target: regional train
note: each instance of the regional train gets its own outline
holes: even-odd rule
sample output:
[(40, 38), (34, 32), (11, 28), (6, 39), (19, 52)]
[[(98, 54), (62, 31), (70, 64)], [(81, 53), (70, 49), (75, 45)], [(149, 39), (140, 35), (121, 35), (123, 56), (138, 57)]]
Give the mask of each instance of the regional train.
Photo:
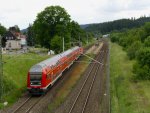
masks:
[(83, 52), (83, 48), (81, 47), (76, 46), (64, 52), (54, 56), (35, 65), (31, 67), (28, 73), (27, 80), (27, 88), (29, 92), (29, 93), (34, 94), (43, 94), (59, 79), (62, 75), (63, 71), (64, 71), (70, 67), (73, 63), (73, 62), (79, 58), (79, 57)]

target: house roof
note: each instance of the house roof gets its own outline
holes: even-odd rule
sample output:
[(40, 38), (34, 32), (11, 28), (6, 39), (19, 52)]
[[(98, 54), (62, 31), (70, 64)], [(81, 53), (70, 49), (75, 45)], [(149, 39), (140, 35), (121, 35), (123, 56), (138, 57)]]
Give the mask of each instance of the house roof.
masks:
[(7, 40), (15, 40), (16, 38), (16, 37), (12, 32), (8, 31), (4, 34), (4, 38)]

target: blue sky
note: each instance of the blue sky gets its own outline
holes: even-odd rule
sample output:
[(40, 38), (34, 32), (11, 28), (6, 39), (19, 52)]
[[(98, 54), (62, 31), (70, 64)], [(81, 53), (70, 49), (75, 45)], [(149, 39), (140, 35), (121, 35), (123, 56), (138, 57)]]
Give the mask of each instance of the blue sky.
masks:
[(25, 28), (31, 23), (35, 20), (37, 13), (41, 12), (45, 7), (53, 5), (59, 5), (65, 8), (70, 15), (71, 15), (71, 19), (76, 21), (80, 24), (97, 23), (108, 21), (110, 21), (123, 18), (128, 18), (135, 17), (137, 18), (144, 15), (149, 16), (150, 16), (150, 0), (0, 0), (0, 23), (6, 27), (7, 28), (11, 26), (18, 25), (21, 29)]

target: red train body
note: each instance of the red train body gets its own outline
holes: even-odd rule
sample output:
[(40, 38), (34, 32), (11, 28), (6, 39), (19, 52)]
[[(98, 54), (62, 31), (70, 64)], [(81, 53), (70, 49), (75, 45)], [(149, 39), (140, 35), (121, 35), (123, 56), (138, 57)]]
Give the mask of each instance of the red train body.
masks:
[(32, 66), (28, 73), (27, 82), (27, 87), (28, 91), (32, 94), (41, 94), (47, 91), (48, 88), (55, 83), (56, 80), (60, 77), (61, 77), (63, 71), (64, 71), (71, 66), (76, 59), (83, 53), (83, 48), (77, 46), (73, 48), (66, 51), (62, 53), (52, 57), (37, 64), (33, 66)]

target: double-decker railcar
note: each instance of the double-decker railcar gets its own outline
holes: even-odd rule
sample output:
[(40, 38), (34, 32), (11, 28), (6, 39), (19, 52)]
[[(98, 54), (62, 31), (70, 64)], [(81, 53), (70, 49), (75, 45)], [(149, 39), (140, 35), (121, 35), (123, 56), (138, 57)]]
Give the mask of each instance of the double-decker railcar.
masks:
[(64, 52), (54, 56), (35, 65), (31, 67), (31, 68), (28, 73), (27, 82), (27, 87), (28, 91), (32, 94), (42, 94), (46, 92), (50, 86), (52, 86), (58, 78), (62, 76), (63, 71), (64, 71), (72, 65), (75, 60), (79, 58), (79, 57), (83, 52), (83, 48), (81, 47), (76, 46), (76, 47), (70, 49)]

